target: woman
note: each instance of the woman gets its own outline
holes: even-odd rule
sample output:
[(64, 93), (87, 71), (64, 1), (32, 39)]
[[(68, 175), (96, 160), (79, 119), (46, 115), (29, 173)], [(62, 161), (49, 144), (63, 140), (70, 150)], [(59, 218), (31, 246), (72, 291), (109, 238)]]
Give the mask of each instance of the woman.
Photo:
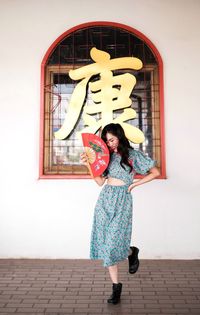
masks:
[[(129, 265), (129, 272), (132, 273), (136, 272), (139, 265), (138, 255), (139, 249), (136, 247), (130, 247), (132, 228), (132, 199), (131, 190), (137, 186), (148, 182), (159, 176), (159, 172), (155, 165), (155, 161), (146, 156), (140, 151), (134, 150), (130, 145), (120, 124), (111, 123), (105, 126), (102, 131), (101, 137), (108, 146), (110, 153), (110, 161), (108, 167), (102, 176), (95, 177), (94, 180), (100, 187), (107, 181), (106, 185), (102, 189), (98, 198), (95, 209), (91, 236), (90, 255), (90, 259), (103, 259), (104, 263), (104, 267), (108, 268), (112, 284), (112, 293), (110, 297), (107, 301), (108, 303), (117, 304), (120, 300), (122, 285), (118, 280), (118, 263), (128, 257)], [(135, 173), (144, 174), (149, 173), (142, 178), (133, 182)], [(87, 163), (87, 155), (83, 153), (80, 160), (85, 164)]]

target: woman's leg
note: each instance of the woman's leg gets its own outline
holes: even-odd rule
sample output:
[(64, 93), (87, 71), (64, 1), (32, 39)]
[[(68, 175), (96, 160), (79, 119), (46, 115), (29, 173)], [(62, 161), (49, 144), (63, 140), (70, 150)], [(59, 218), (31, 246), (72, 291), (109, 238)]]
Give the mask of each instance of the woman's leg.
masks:
[(120, 298), (122, 290), (122, 283), (118, 283), (118, 265), (116, 264), (117, 265), (109, 266), (108, 269), (109, 269), (110, 277), (113, 283), (112, 284), (112, 293), (110, 297), (107, 301), (108, 303), (117, 304), (120, 300)]
[(117, 265), (113, 265), (108, 267), (109, 271), (110, 277), (113, 283), (118, 283), (118, 265), (116, 264)]

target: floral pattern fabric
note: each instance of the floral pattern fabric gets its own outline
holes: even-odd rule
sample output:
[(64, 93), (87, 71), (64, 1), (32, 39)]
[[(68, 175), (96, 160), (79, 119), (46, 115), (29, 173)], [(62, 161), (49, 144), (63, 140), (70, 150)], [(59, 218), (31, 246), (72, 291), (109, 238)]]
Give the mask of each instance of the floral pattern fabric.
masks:
[(130, 174), (130, 168), (124, 164), (125, 170), (120, 164), (121, 158), (119, 153), (112, 153), (108, 169), (107, 177), (111, 177), (120, 179), (124, 181), (125, 185), (117, 186), (105, 184), (100, 193), (95, 207), (93, 221), (90, 245), (90, 259), (103, 259), (103, 265), (106, 267), (116, 264), (128, 257), (132, 231), (132, 195), (128, 191), (128, 187), (133, 181), (135, 173), (144, 174), (148, 172), (150, 168), (154, 167), (156, 162), (150, 158), (144, 155), (141, 151), (137, 151), (133, 149), (129, 149), (129, 159), (133, 167), (133, 171)]

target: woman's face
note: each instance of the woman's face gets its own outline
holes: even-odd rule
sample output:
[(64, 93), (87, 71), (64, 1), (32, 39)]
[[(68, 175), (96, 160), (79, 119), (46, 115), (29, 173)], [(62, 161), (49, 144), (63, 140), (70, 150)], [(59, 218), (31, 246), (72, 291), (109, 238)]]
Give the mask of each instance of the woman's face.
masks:
[(119, 143), (119, 139), (117, 137), (110, 133), (107, 133), (106, 136), (107, 142), (106, 140), (107, 145), (110, 149), (112, 151), (117, 152), (117, 150)]

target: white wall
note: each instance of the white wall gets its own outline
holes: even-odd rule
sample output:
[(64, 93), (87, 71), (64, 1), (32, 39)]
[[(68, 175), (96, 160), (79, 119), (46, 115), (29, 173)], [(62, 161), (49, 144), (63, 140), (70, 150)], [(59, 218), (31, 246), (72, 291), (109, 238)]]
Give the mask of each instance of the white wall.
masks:
[(146, 35), (155, 44), (163, 59), (164, 65), (166, 142), (167, 180), (158, 180), (139, 187), (134, 192), (133, 243), (141, 248), (140, 258), (200, 258), (200, 231), (199, 227), (200, 215), (200, 198), (199, 171), (200, 151), (198, 138), (200, 109), (199, 105), (200, 35), (200, 0), (124, 0), (118, 3), (114, 0), (103, 0), (99, 1), (85, 0), (68, 1), (64, 0), (0, 0), (0, 36), (1, 40), (0, 59), (0, 126), (1, 130), (0, 233), (0, 257), (55, 258), (89, 258), (89, 243), (94, 204), (101, 189), (91, 180), (38, 180), (39, 150), (40, 72), (40, 64), (45, 53), (54, 40), (69, 28), (85, 22), (102, 20), (123, 23), (135, 28)]

